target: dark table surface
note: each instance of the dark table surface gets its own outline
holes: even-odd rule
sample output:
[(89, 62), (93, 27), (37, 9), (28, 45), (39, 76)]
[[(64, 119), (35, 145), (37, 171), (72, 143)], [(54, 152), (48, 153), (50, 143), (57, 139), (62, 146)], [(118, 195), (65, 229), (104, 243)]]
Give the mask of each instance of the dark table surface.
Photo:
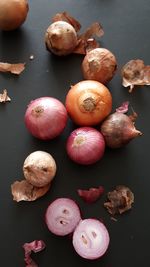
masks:
[[(149, 230), (150, 220), (149, 206), (150, 198), (149, 157), (150, 159), (149, 147), (150, 143), (149, 138), (150, 134), (149, 119), (150, 91), (148, 87), (138, 88), (131, 95), (121, 84), (120, 69), (129, 59), (142, 58), (146, 64), (150, 64), (150, 36), (149, 32), (150, 20), (150, 0), (128, 0), (124, 1), (116, 0), (58, 0), (52, 1), (42, 0), (29, 1), (30, 9), (27, 20), (19, 30), (12, 32), (0, 33), (0, 61), (7, 62), (26, 62), (26, 70), (18, 77), (7, 74), (0, 74), (0, 91), (6, 87), (13, 102), (0, 105), (0, 219), (0, 251), (1, 257), (0, 262), (1, 266), (14, 267), (24, 266), (22, 244), (37, 239), (43, 239), (47, 246), (45, 251), (34, 256), (40, 267), (56, 267), (60, 266), (85, 267), (134, 267), (149, 266), (149, 248), (150, 234)], [(25, 128), (24, 121), (24, 114), (28, 103), (33, 99), (43, 96), (54, 96), (64, 103), (66, 95), (71, 85), (83, 79), (80, 67), (83, 57), (74, 55), (63, 58), (53, 56), (45, 50), (44, 35), (52, 17), (55, 13), (66, 10), (81, 22), (83, 30), (95, 21), (100, 21), (103, 26), (105, 33), (101, 40), (101, 46), (109, 49), (116, 55), (118, 63), (118, 72), (108, 85), (113, 97), (113, 110), (125, 100), (129, 100), (135, 111), (139, 114), (136, 125), (143, 133), (142, 137), (136, 139), (122, 149), (114, 150), (107, 149), (104, 158), (96, 164), (87, 167), (77, 165), (68, 159), (65, 148), (66, 139), (74, 127), (73, 123), (69, 120), (66, 128), (61, 136), (55, 140), (43, 142), (32, 137)], [(111, 240), (108, 251), (101, 259), (94, 261), (88, 261), (79, 257), (72, 248), (71, 241), (66, 237), (62, 238), (52, 235), (45, 226), (44, 217), (45, 211), (49, 203), (58, 197), (69, 197), (77, 201), (82, 211), (84, 218), (94, 217), (103, 219), (109, 231)], [(37, 150), (43, 150), (52, 154), (56, 160), (58, 168), (57, 174), (53, 182), (50, 192), (42, 198), (32, 203), (17, 203), (12, 200), (10, 186), (16, 180), (21, 180), (23, 176), (22, 166), (25, 159), (30, 153)], [(123, 184), (129, 186), (135, 194), (135, 202), (132, 210), (119, 217), (117, 222), (112, 221), (103, 206), (108, 191), (113, 189), (117, 184)], [(77, 188), (86, 188), (103, 185), (105, 189), (105, 194), (97, 203), (90, 205), (84, 203), (77, 194)], [(36, 57), (33, 61), (28, 60), (31, 53)]]

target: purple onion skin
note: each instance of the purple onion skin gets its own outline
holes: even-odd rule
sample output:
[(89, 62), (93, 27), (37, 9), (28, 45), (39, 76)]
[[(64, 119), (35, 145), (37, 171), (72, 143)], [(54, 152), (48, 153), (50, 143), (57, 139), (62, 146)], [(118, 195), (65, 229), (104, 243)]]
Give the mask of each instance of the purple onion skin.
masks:
[(67, 141), (67, 143), (66, 147), (68, 156), (75, 162), (79, 164), (86, 165), (94, 164), (102, 158), (104, 154), (105, 148), (105, 142), (103, 137), (101, 133), (95, 129), (91, 127), (81, 127), (76, 129), (70, 134), (70, 135)]
[(60, 236), (64, 236), (72, 233), (77, 225), (81, 219), (81, 216), (79, 208), (75, 202), (71, 199), (67, 198), (59, 198), (57, 199), (51, 203), (47, 209), (45, 217), (46, 223), (49, 230), (51, 232), (56, 235)]
[(68, 118), (66, 109), (64, 105), (58, 100), (54, 98), (50, 97), (41, 97), (30, 102), (30, 103), (27, 108), (25, 115), (25, 124), (30, 133), (35, 137), (42, 140), (49, 140), (54, 138), (60, 135), (64, 129), (67, 123), (67, 118)]
[(77, 226), (73, 234), (73, 245), (76, 252), (82, 257), (86, 259), (92, 260), (97, 259), (103, 256), (107, 250), (109, 245), (110, 240), (108, 231), (103, 223), (96, 219), (84, 219), (86, 220), (81, 220)]
[(102, 124), (100, 130), (103, 135), (107, 146), (111, 148), (119, 148), (126, 144), (127, 144), (133, 139), (138, 136), (142, 135), (142, 133), (136, 129), (133, 122), (130, 118), (130, 117), (125, 114), (117, 112), (115, 112), (107, 117)]

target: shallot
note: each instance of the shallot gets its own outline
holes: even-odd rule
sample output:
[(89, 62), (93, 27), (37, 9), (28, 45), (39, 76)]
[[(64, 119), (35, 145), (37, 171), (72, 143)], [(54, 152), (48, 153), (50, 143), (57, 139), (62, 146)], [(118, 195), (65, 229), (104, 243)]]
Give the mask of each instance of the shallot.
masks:
[(27, 0), (0, 0), (0, 30), (2, 30), (7, 31), (17, 29), (26, 19), (29, 8), (29, 6)]
[(116, 71), (117, 66), (117, 62), (115, 56), (108, 50), (104, 48), (97, 48), (88, 52), (85, 57), (82, 63), (82, 67), (83, 75), (85, 79), (98, 81), (104, 84), (105, 84), (110, 81), (113, 77)]
[(30, 133), (35, 137), (43, 140), (47, 140), (52, 139), (60, 135), (63, 131), (66, 125), (67, 121), (67, 112), (64, 106), (60, 101), (55, 98), (49, 97), (42, 97), (34, 100), (30, 102), (25, 113), (25, 124)]
[(112, 107), (112, 97), (110, 92), (107, 87), (103, 85), (103, 84), (96, 81), (90, 80), (85, 80), (87, 81), (82, 81), (72, 86), (68, 93), (66, 97), (66, 108), (72, 120), (77, 124), (83, 126), (90, 126), (95, 125), (99, 123), (103, 120), (104, 120), (106, 116), (108, 116), (111, 111)]
[(100, 130), (103, 135), (107, 146), (111, 148), (117, 148), (121, 147), (126, 144), (127, 144), (133, 139), (137, 137), (142, 135), (142, 133), (138, 130), (136, 129), (134, 125), (136, 117), (135, 112), (134, 114), (129, 116), (123, 113), (127, 112), (128, 108), (128, 102), (126, 102), (122, 104), (124, 104), (124, 107), (123, 105), (117, 109), (116, 108), (116, 112), (108, 116), (104, 121), (101, 126), (101, 128)]
[(108, 231), (104, 224), (99, 221), (100, 220), (94, 219), (85, 219), (80, 221), (75, 230), (73, 234), (73, 245), (75, 250), (81, 257), (92, 260), (99, 258), (104, 255), (108, 248), (110, 240)]
[(66, 145), (68, 155), (74, 162), (85, 165), (92, 164), (96, 162), (102, 158), (104, 154), (105, 148), (105, 142), (103, 137), (101, 133), (97, 130), (91, 127), (81, 127), (76, 129), (70, 134), (70, 135), (67, 141), (67, 147)]
[(32, 153), (25, 159), (23, 166), (24, 178), (25, 176), (26, 180), (34, 186), (37, 187), (43, 187), (51, 183), (56, 173), (56, 163), (54, 159), (49, 153), (42, 151), (36, 151)]
[(60, 236), (64, 236), (69, 234), (73, 232), (75, 228), (81, 219), (80, 211), (79, 208), (76, 203), (72, 200), (68, 198), (59, 198), (57, 199), (51, 203), (47, 209), (45, 219), (46, 217), (46, 223), (49, 230), (50, 231), (55, 234)]

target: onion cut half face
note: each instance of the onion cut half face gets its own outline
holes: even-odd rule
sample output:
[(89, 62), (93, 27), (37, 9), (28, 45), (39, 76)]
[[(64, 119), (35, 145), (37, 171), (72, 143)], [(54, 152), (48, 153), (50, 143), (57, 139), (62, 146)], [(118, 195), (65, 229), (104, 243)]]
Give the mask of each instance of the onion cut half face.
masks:
[(50, 231), (55, 234), (60, 236), (64, 236), (69, 234), (73, 232), (75, 228), (81, 219), (81, 217), (79, 208), (76, 203), (72, 200), (68, 198), (59, 198), (57, 199), (51, 203), (47, 209), (46, 214), (46, 223), (49, 230)]
[(108, 247), (109, 243), (110, 240), (108, 231), (103, 223), (96, 219), (84, 219), (86, 220), (81, 220), (77, 227), (76, 228), (73, 235), (73, 245), (75, 250), (81, 257), (92, 260), (99, 258), (104, 255)]

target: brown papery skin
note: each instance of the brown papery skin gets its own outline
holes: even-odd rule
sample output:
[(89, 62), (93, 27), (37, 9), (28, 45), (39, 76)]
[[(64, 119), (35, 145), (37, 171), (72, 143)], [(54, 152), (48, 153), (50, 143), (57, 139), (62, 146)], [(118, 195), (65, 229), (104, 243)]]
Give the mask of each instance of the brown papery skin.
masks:
[(117, 67), (117, 62), (115, 57), (109, 50), (102, 48), (97, 48), (88, 52), (85, 57), (82, 63), (82, 70), (84, 78), (86, 79), (98, 81), (104, 84), (108, 83), (113, 77), (115, 74)]
[(78, 125), (84, 126), (88, 126), (95, 125), (101, 122), (104, 118), (110, 114), (112, 107), (112, 97), (107, 87), (96, 81), (88, 80), (86, 81), (82, 81), (73, 86), (72, 86), (67, 95), (66, 100), (66, 108), (72, 120)]
[(73, 26), (70, 24), (64, 21), (59, 21), (52, 23), (48, 28), (45, 35), (45, 42), (47, 50), (48, 50), (55, 54), (59, 56), (64, 56), (69, 54), (73, 52), (73, 51), (77, 45), (78, 41), (77, 40), (77, 34)]
[(107, 146), (111, 148), (118, 148), (128, 143), (133, 139), (138, 136), (142, 135), (142, 133), (136, 129), (132, 120), (126, 115), (122, 113), (115, 112), (107, 117), (105, 121), (102, 123), (101, 128), (101, 132), (103, 135)]
[(56, 172), (56, 164), (54, 159), (49, 153), (42, 151), (36, 151), (32, 153), (25, 159), (23, 167), (24, 176), (29, 183), (36, 187), (43, 187), (49, 184), (50, 184), (54, 177)]
[(29, 6), (27, 0), (0, 0), (0, 30), (9, 31), (17, 29), (20, 25), (21, 26), (26, 19), (29, 8)]
[(26, 180), (21, 180), (23, 181), (16, 181), (11, 185), (11, 189), (13, 197), (13, 200), (17, 202), (24, 201), (34, 201), (39, 198), (45, 195), (48, 191), (50, 187), (50, 184), (47, 185), (43, 187), (36, 187), (32, 185)]

